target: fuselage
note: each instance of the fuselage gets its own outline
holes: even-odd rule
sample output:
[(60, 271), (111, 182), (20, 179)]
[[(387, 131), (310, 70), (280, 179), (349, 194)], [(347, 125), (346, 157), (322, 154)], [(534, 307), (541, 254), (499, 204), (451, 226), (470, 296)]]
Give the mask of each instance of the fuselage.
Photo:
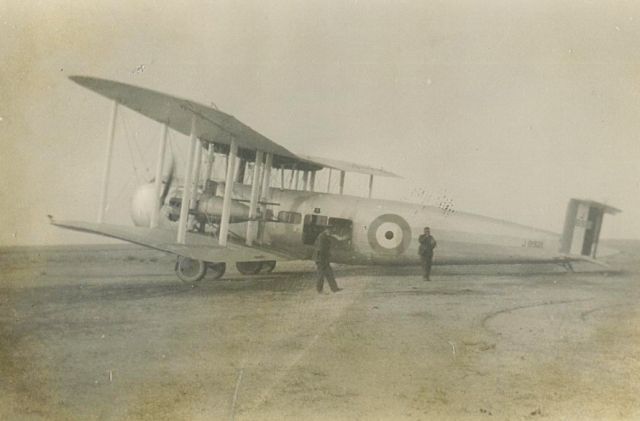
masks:
[[(560, 235), (550, 232), (482, 216), (435, 207), (381, 199), (370, 199), (353, 196), (271, 188), (270, 201), (278, 204), (271, 206), (272, 216), (279, 222), (267, 222), (264, 226), (262, 236), (263, 243), (302, 259), (311, 258), (315, 238), (328, 224), (337, 228), (337, 238), (332, 253), (332, 260), (339, 263), (362, 264), (419, 264), (418, 247), (418, 237), (428, 225), (437, 241), (436, 264), (513, 263), (519, 261), (552, 261), (558, 254)], [(250, 186), (236, 185), (234, 191), (236, 197), (249, 198)], [(242, 237), (246, 231), (246, 223), (233, 224), (232, 231)]]

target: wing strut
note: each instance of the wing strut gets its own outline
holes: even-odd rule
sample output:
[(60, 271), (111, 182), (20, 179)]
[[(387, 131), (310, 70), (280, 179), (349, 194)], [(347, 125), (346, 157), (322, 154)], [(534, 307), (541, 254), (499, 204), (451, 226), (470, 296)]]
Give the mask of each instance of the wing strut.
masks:
[(345, 173), (345, 171), (340, 171), (340, 195), (342, 195), (344, 191)]
[(214, 147), (213, 143), (210, 143), (208, 147), (207, 160), (207, 164), (205, 172), (206, 180), (207, 181), (211, 180), (213, 175), (214, 164), (215, 160)]
[(108, 184), (110, 173), (113, 146), (115, 135), (115, 128), (118, 106), (118, 100), (113, 100), (112, 112), (109, 126), (107, 146), (104, 171), (103, 176), (103, 185), (101, 198), (99, 211), (97, 221), (99, 223), (103, 223), (108, 193)]
[[(267, 217), (267, 203), (270, 198), (269, 190), (271, 187), (271, 168), (273, 165), (273, 153), (269, 152), (265, 155), (264, 165), (264, 169), (262, 172), (262, 184), (260, 194), (260, 198), (262, 199), (262, 203), (260, 206), (260, 211), (262, 215), (262, 220), (266, 221)], [(260, 243), (264, 243), (264, 222), (262, 222), (258, 227), (258, 235)]]
[[(294, 188), (293, 185), (293, 181), (295, 177), (295, 170), (296, 169), (292, 168), (288, 171), (290, 171), (289, 175), (288, 188), (290, 190)], [(295, 168), (295, 163), (294, 166)]]
[(162, 125), (162, 140), (159, 148), (157, 162), (155, 177), (155, 193), (154, 197), (155, 201), (150, 220), (150, 228), (154, 228), (158, 226), (159, 218), (159, 210), (162, 205), (159, 201), (160, 201), (162, 182), (162, 171), (164, 164), (168, 132), (168, 126), (166, 123)]
[(247, 224), (246, 239), (246, 244), (251, 246), (253, 242), (255, 219), (257, 212), (257, 208), (260, 191), (261, 172), (263, 157), (263, 151), (257, 149), (256, 153), (252, 178), (252, 182), (250, 199), (249, 220)]
[(196, 129), (196, 116), (195, 113), (192, 117), (191, 126), (191, 133), (190, 146), (186, 171), (181, 204), (180, 216), (176, 243), (185, 244), (186, 236), (186, 229), (189, 212), (193, 178), (193, 167), (195, 155), (195, 151), (197, 142)]
[(284, 167), (285, 166), (281, 165), (280, 170), (280, 189), (283, 190), (284, 190), (285, 186), (285, 178)]
[(227, 238), (229, 230), (230, 212), (232, 199), (231, 198), (233, 189), (235, 164), (238, 147), (235, 137), (232, 137), (229, 153), (227, 160), (227, 169), (225, 179), (225, 185), (223, 201), (223, 205), (219, 235), (219, 246), (227, 246)]
[[(261, 211), (262, 217), (265, 221), (267, 217), (266, 210), (267, 212), (267, 203), (270, 199), (271, 173), (273, 162), (273, 153), (268, 152), (266, 155), (263, 173), (260, 198), (262, 198)], [(260, 242), (264, 242), (264, 223), (263, 222), (260, 229), (259, 227), (259, 232)]]
[(198, 191), (200, 171), (202, 158), (202, 142), (197, 141), (196, 145), (196, 149), (195, 166), (193, 170), (193, 180), (191, 184), (192, 188), (191, 192), (190, 209), (195, 208), (196, 204), (196, 199)]
[(373, 181), (374, 177), (373, 174), (370, 174), (369, 179), (369, 187), (368, 198), (370, 198), (372, 197)]
[[(273, 154), (267, 152), (265, 162), (265, 168), (263, 172), (262, 188), (261, 193), (261, 197), (265, 203), (270, 199), (269, 191), (271, 184), (271, 172), (273, 161)], [(266, 208), (266, 203), (262, 205)], [(263, 216), (265, 213), (263, 210)]]
[(315, 191), (315, 181), (316, 171), (311, 171), (310, 180), (310, 186), (309, 190), (311, 191)]
[(327, 193), (330, 193), (332, 170), (330, 167), (329, 170), (327, 185)]

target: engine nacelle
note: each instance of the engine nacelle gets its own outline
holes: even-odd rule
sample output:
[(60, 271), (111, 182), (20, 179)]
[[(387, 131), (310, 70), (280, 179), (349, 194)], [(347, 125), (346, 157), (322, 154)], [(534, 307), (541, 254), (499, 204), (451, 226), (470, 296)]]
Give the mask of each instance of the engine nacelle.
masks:
[(131, 199), (131, 204), (130, 213), (134, 225), (139, 226), (149, 227), (151, 219), (151, 216), (154, 206), (156, 206), (155, 193), (155, 183), (150, 183), (139, 186), (135, 191)]
[[(156, 204), (154, 183), (150, 183), (139, 186), (132, 195), (130, 213), (134, 225), (142, 227), (149, 227), (153, 208)], [(197, 208), (190, 213), (195, 213), (197, 219), (207, 221), (219, 221), (222, 215), (223, 201), (222, 197), (214, 196), (203, 194), (198, 202)], [(178, 220), (180, 208), (181, 197), (175, 197), (168, 200), (169, 205), (171, 208), (160, 213), (160, 225), (165, 227), (167, 223), (171, 224)], [(231, 222), (244, 222), (249, 220), (249, 207), (245, 204), (233, 201), (230, 208), (230, 218)]]
[[(219, 221), (222, 215), (223, 201), (223, 197), (213, 196), (204, 197), (198, 202), (197, 211), (198, 214), (210, 220)], [(233, 222), (243, 222), (249, 220), (249, 207), (242, 203), (232, 201), (230, 208), (230, 220)]]

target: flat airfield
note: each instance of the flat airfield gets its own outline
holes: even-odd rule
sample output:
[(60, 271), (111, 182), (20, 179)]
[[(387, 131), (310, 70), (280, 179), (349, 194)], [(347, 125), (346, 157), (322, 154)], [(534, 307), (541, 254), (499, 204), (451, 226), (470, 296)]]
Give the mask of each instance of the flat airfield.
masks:
[(280, 263), (273, 274), (244, 277), (231, 268), (222, 280), (204, 280), (195, 288), (181, 284), (173, 272), (174, 258), (165, 254), (130, 246), (105, 246), (1, 249), (0, 256), (0, 419), (130, 419), (311, 420), (572, 419), (640, 419), (640, 241), (616, 244), (623, 252), (609, 259), (611, 270), (581, 263), (574, 274), (554, 265), (435, 267), (432, 283), (422, 282), (418, 268), (335, 267), (342, 293), (317, 295), (311, 263)]

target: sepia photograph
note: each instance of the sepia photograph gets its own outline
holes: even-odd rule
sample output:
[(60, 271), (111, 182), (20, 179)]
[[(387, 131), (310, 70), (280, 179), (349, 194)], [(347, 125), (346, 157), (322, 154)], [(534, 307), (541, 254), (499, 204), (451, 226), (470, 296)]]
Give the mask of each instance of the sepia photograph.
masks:
[(0, 391), (0, 420), (640, 420), (640, 4), (628, 1), (313, 0), (45, 1), (0, 0)]

